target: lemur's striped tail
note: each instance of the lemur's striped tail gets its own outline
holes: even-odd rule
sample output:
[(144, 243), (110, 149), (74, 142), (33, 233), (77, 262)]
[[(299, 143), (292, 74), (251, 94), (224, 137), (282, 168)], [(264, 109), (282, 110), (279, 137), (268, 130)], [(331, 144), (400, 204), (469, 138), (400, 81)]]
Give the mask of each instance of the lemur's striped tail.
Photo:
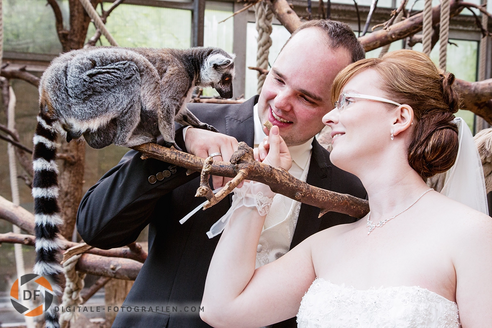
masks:
[[(57, 181), (58, 171), (55, 161), (56, 153), (56, 143), (58, 132), (54, 126), (55, 120), (49, 118), (41, 112), (37, 118), (38, 122), (33, 140), (34, 144), (33, 162), (34, 176), (32, 193), (34, 200), (36, 248), (36, 262), (34, 268), (34, 273), (38, 274), (50, 279), (53, 285), (54, 291), (58, 297), (61, 295), (59, 274), (63, 273), (59, 257), (61, 246), (58, 240), (58, 234), (59, 230), (58, 225), (62, 224), (59, 212), (60, 212), (57, 199), (59, 190)], [(52, 304), (49, 310), (45, 312), (46, 324), (46, 328), (59, 328), (58, 314), (55, 310), (55, 304)]]

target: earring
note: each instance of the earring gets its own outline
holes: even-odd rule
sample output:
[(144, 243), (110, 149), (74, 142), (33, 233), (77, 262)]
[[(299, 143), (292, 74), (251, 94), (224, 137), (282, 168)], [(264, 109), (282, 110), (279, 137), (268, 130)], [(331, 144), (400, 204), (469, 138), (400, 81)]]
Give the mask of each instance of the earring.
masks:
[(394, 136), (393, 129), (392, 127), (390, 135), (391, 140), (394, 140)]

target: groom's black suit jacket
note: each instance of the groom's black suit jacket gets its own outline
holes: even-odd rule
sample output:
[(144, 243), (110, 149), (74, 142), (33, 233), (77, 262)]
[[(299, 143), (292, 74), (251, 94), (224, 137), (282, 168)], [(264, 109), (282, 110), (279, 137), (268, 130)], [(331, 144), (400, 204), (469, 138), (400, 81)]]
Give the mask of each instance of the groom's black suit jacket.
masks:
[[(230, 197), (206, 211), (200, 211), (183, 225), (177, 221), (205, 200), (193, 197), (199, 184), (197, 174), (186, 176), (185, 170), (153, 159), (141, 160), (138, 152), (130, 151), (123, 158), (118, 165), (105, 174), (85, 195), (80, 205), (77, 221), (78, 231), (88, 244), (102, 248), (120, 247), (134, 241), (145, 226), (149, 225), (149, 254), (124, 305), (159, 305), (165, 313), (119, 312), (113, 327), (143, 327), (147, 328), (162, 327), (208, 327), (190, 307), (200, 305), (207, 270), (219, 237), (208, 239), (205, 232), (230, 208)], [(253, 145), (253, 107), (258, 98), (254, 97), (242, 104), (226, 105), (198, 104), (188, 106), (201, 121), (210, 123), (223, 133), (233, 136), (238, 140)], [(331, 164), (328, 153), (314, 139), (311, 160), (307, 182), (312, 185), (343, 193), (348, 193), (364, 199), (366, 194), (359, 180), (354, 176), (339, 169)], [(337, 213), (329, 213), (318, 219), (319, 209), (303, 203), (291, 247), (296, 245), (311, 234), (334, 225), (351, 222), (356, 219)], [(295, 318), (274, 327), (296, 327)], [(158, 172), (163, 172), (164, 180), (151, 184)], [(177, 143), (183, 145), (181, 135), (177, 133)]]

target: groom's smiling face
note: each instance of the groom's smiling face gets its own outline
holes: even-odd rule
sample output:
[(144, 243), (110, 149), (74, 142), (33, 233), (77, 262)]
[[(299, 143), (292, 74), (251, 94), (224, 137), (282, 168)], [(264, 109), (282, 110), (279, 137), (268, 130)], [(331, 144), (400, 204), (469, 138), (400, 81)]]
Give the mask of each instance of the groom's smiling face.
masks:
[(280, 53), (265, 81), (258, 102), (259, 116), (262, 123), (268, 121), (279, 127), (281, 135), (289, 146), (302, 144), (319, 132), (324, 126), (321, 120), (323, 116), (333, 108), (330, 97), (330, 89), (336, 74), (352, 62), (349, 51), (343, 48), (330, 49), (328, 37), (323, 30), (317, 27), (311, 27), (300, 31), (291, 38)]

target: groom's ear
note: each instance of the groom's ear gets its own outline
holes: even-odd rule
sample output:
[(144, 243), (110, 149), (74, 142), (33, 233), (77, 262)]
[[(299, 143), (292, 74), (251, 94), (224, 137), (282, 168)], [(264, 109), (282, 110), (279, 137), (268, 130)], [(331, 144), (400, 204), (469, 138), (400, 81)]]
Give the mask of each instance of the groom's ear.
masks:
[(393, 133), (395, 136), (403, 132), (408, 130), (413, 124), (414, 116), (414, 112), (411, 106), (404, 104), (399, 106), (395, 110), (395, 114), (392, 127), (394, 132)]

